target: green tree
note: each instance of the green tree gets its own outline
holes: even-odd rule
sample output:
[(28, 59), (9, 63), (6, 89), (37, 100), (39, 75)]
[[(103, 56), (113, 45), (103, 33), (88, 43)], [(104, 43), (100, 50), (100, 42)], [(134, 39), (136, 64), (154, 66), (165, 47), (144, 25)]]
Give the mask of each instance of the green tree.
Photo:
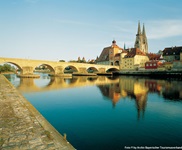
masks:
[(86, 63), (86, 61), (84, 57), (82, 59), (83, 64), (84, 63)]
[(65, 60), (59, 60), (59, 62), (65, 62)]
[(80, 64), (81, 60), (80, 57), (78, 57), (78, 61)]
[(3, 64), (5, 65), (0, 65), (0, 71), (3, 72), (9, 72), (7, 71), (14, 72), (16, 70), (14, 66), (12, 66), (9, 64)]

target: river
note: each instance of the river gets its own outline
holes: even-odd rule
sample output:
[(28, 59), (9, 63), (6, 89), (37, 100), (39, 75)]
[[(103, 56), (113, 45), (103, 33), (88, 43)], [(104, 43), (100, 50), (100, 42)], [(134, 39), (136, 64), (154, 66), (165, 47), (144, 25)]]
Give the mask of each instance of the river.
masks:
[(95, 77), (90, 77), (56, 78), (52, 78), (45, 74), (41, 74), (41, 79), (28, 79), (24, 78), (20, 79), (13, 75), (5, 75), (11, 82), (26, 99), (31, 102), (36, 109), (63, 135), (65, 133), (67, 136), (67, 140), (78, 150), (121, 150), (127, 147), (136, 146), (182, 146), (182, 81), (175, 79), (153, 79), (149, 78), (128, 76), (110, 77), (101, 76)]

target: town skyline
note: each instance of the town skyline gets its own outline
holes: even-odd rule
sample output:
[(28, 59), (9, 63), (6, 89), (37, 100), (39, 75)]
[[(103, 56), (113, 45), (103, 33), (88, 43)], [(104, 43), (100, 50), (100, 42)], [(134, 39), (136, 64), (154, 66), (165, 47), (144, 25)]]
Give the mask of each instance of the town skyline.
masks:
[(0, 25), (0, 55), (4, 57), (8, 57), (50, 60), (77, 60), (78, 57), (85, 57), (86, 60), (93, 59), (99, 56), (104, 47), (110, 46), (113, 39), (117, 41), (117, 45), (123, 48), (126, 43), (126, 48), (134, 46), (137, 30), (138, 21), (140, 21), (141, 25), (145, 24), (147, 39), (148, 37), (149, 52), (156, 53), (160, 50), (162, 50), (166, 47), (181, 46), (182, 40), (182, 31), (180, 30), (182, 27), (182, 16), (179, 15), (182, 13), (181, 7), (182, 2), (175, 0), (158, 1), (156, 0), (147, 2), (143, 0), (138, 1), (130, 0), (129, 1), (123, 0), (118, 0), (114, 2), (108, 0), (104, 2), (92, 1), (86, 2), (82, 0), (79, 0), (75, 2), (67, 2), (66, 0), (60, 1), (56, 0), (52, 1), (32, 0), (18, 0), (16, 1), (11, 0), (7, 1), (0, 1), (0, 18), (2, 23)]

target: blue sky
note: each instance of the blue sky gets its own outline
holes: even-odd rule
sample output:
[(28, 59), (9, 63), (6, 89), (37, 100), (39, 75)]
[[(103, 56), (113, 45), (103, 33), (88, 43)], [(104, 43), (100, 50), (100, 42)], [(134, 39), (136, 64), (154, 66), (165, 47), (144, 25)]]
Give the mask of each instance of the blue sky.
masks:
[(182, 46), (182, 1), (178, 0), (0, 0), (0, 57), (9, 57), (35, 59), (52, 60), (67, 60), (65, 61), (76, 60), (79, 56), (87, 59), (94, 59), (99, 56), (103, 48), (111, 45), (111, 41), (115, 39), (120, 47), (123, 47), (125, 42), (127, 47), (133, 47), (134, 45), (137, 29), (138, 21), (145, 24), (146, 32), (148, 38), (149, 48), (149, 52), (156, 52), (170, 46)]

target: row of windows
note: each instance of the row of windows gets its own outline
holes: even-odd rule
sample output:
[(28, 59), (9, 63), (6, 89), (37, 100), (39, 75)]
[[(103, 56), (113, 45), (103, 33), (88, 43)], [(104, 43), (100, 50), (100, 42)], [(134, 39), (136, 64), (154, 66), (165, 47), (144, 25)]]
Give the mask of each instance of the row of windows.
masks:
[(156, 66), (156, 64), (146, 64), (146, 66)]
[(126, 65), (125, 64), (124, 68), (133, 68), (131, 66), (129, 67)]
[[(173, 52), (174, 55), (177, 53)], [(168, 55), (168, 52), (165, 54)]]
[(123, 64), (128, 65), (126, 64), (131, 65), (132, 65), (132, 63), (128, 63), (126, 62)]

